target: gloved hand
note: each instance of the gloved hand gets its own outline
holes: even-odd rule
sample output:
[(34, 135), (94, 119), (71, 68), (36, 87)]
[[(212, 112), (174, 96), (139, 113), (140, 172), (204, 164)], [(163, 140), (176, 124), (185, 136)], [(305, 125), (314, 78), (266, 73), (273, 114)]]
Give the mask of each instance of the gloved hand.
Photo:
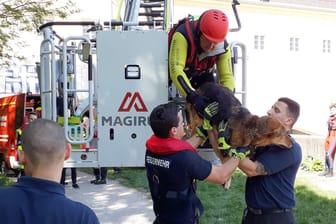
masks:
[[(221, 121), (218, 126), (218, 146), (220, 150), (228, 150), (231, 148), (231, 146), (226, 142), (225, 138), (226, 128), (226, 123), (225, 125), (224, 121)], [(228, 152), (228, 151), (227, 152), (227, 153), (224, 152), (227, 156)]]
[(208, 130), (212, 130), (212, 125), (211, 125), (209, 120), (205, 119), (203, 119), (203, 124), (202, 125), (203, 129)]
[(208, 105), (209, 100), (210, 99), (204, 96), (201, 96), (195, 93), (196, 92), (191, 92), (187, 95), (186, 100), (186, 101), (192, 104), (198, 115), (202, 118), (204, 118), (204, 110), (207, 105)]
[(207, 105), (204, 109), (204, 118), (208, 120), (212, 120), (210, 119), (215, 116), (218, 112), (218, 104), (220, 104), (216, 101), (213, 102)]
[(206, 129), (202, 126), (198, 126), (200, 127), (196, 127), (196, 134), (200, 137), (205, 141), (206, 141), (208, 137), (208, 133)]
[(251, 151), (247, 148), (239, 148), (235, 149), (232, 149), (230, 152), (230, 157), (235, 156), (242, 160), (243, 159), (244, 159), (249, 156), (250, 152)]

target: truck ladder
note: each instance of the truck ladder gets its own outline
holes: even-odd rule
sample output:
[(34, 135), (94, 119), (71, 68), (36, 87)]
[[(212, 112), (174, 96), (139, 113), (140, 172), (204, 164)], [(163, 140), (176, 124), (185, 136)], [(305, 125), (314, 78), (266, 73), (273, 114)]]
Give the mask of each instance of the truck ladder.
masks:
[[(168, 30), (171, 22), (171, 1), (167, 0), (128, 0), (126, 3), (125, 9), (124, 22), (130, 22), (135, 24), (139, 23), (140, 24), (146, 24), (146, 28), (151, 29), (164, 30)], [(134, 26), (124, 26), (122, 30), (133, 30), (137, 28)], [(142, 30), (145, 26), (141, 26)]]

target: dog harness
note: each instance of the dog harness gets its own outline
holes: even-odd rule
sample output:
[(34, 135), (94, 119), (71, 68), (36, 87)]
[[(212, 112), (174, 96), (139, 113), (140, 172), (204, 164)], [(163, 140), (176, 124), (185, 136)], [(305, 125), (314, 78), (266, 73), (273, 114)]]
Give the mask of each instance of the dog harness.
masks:
[[(228, 123), (228, 122), (221, 121), (218, 127), (218, 147), (219, 149), (225, 157), (228, 156), (232, 157), (233, 156), (237, 156), (241, 159), (242, 159), (251, 154), (256, 150), (256, 146), (252, 145), (247, 146), (243, 148), (241, 147), (240, 147), (236, 149), (232, 148), (231, 143), (232, 129), (227, 127)], [(244, 151), (244, 153), (241, 152)]]

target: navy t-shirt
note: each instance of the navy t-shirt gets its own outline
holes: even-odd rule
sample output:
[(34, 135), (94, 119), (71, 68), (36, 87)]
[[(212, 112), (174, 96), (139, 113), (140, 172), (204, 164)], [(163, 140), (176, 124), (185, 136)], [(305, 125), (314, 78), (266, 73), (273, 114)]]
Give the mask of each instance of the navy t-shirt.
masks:
[(297, 172), (299, 168), (302, 158), (301, 146), (293, 140), (293, 146), (289, 149), (280, 148), (279, 146), (273, 145), (265, 147), (260, 154), (256, 156), (256, 160), (262, 164), (269, 175), (248, 177), (246, 183), (246, 202), (249, 207), (258, 209), (277, 208), (291, 208), (295, 207), (295, 195), (294, 184)]
[[(190, 192), (194, 179), (203, 180), (209, 176), (213, 165), (208, 161), (199, 156), (196, 152), (190, 150), (186, 150), (167, 155), (162, 155), (154, 154), (147, 150), (145, 160), (147, 172), (147, 176), (154, 204), (154, 211), (159, 206), (155, 200), (155, 196), (160, 195), (160, 197), (165, 197), (167, 192), (184, 192), (189, 189), (189, 193), (196, 197), (196, 192)], [(160, 217), (165, 221), (169, 223), (193, 223), (195, 216), (195, 205), (190, 201), (186, 201), (180, 200), (179, 204), (172, 201), (166, 200), (166, 205), (160, 208)]]
[(1, 224), (12, 224), (16, 223), (35, 224), (41, 223), (50, 224), (72, 224), (76, 223), (91, 224), (98, 224), (99, 220), (95, 214), (90, 208), (83, 204), (66, 198), (64, 186), (56, 182), (26, 176), (22, 176), (17, 184), (11, 187), (4, 187), (0, 188), (0, 198)]

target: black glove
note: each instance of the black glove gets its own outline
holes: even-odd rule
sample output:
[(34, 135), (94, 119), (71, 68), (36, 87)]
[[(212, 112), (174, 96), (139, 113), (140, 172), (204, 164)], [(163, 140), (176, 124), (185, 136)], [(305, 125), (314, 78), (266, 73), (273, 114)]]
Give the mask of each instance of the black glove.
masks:
[(187, 95), (186, 100), (187, 102), (192, 104), (198, 115), (202, 118), (204, 118), (204, 110), (206, 106), (207, 106), (209, 102), (209, 98), (205, 97), (206, 96), (201, 96), (195, 93), (196, 92), (191, 92)]
[(218, 105), (219, 103), (215, 101), (209, 104), (205, 107), (203, 112), (204, 114), (204, 118), (210, 121), (212, 117), (214, 117), (218, 112)]

